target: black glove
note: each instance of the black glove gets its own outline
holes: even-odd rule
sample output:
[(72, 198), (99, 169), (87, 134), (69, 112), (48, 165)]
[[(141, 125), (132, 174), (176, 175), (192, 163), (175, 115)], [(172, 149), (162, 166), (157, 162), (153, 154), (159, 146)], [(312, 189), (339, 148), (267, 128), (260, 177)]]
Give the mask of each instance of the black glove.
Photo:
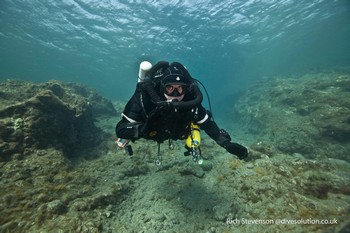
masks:
[(240, 159), (245, 159), (248, 155), (248, 149), (243, 146), (239, 144), (231, 142), (231, 138), (229, 134), (223, 129), (221, 129), (220, 132), (220, 134), (217, 140), (216, 141), (219, 145), (225, 148), (229, 153), (237, 155), (239, 158)]
[(220, 129), (219, 134), (220, 132), (220, 134), (217, 139), (216, 141), (217, 143), (218, 144), (223, 147), (224, 147), (224, 146), (226, 142), (230, 142), (231, 141), (231, 137), (230, 136), (224, 129)]
[(240, 160), (244, 159), (248, 156), (248, 152), (247, 148), (237, 143), (229, 142), (231, 141), (226, 141), (223, 146), (229, 153), (237, 155)]

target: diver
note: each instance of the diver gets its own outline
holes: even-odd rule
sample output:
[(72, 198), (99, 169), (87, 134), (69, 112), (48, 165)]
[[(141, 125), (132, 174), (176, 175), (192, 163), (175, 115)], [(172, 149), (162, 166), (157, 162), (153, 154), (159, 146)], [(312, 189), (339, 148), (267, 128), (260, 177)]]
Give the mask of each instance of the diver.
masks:
[(159, 145), (168, 139), (170, 148), (172, 140), (176, 140), (190, 138), (190, 143), (186, 143), (186, 148), (189, 150), (183, 154), (188, 155), (193, 155), (196, 161), (200, 155), (199, 144), (199, 139), (193, 138), (194, 135), (198, 137), (198, 133), (200, 129), (204, 130), (206, 134), (224, 148), (230, 153), (235, 155), (240, 159), (245, 159), (248, 155), (247, 147), (231, 141), (231, 137), (224, 129), (220, 129), (212, 118), (211, 112), (206, 110), (201, 104), (203, 97), (198, 85), (199, 81), (193, 78), (182, 64), (177, 62), (170, 63), (165, 61), (160, 61), (153, 66), (148, 62), (142, 62), (140, 66), (139, 79), (135, 92), (131, 98), (127, 103), (122, 114), (122, 118), (116, 125), (116, 134), (118, 138), (117, 142), (120, 147), (128, 148), (127, 152), (132, 155), (132, 150), (130, 145), (127, 147), (129, 141), (133, 142), (140, 138), (152, 140), (158, 142), (158, 159), (155, 164), (160, 165)]

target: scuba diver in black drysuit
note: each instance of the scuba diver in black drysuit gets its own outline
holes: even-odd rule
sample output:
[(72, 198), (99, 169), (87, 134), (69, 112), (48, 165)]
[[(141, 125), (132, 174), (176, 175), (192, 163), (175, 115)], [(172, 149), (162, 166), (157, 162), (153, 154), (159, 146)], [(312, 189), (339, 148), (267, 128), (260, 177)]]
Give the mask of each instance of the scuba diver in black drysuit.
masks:
[[(122, 119), (116, 124), (116, 133), (119, 146), (125, 147), (129, 141), (134, 141), (140, 138), (150, 139), (158, 142), (158, 159), (159, 157), (159, 144), (169, 139), (169, 147), (171, 144), (171, 140), (174, 140), (190, 138), (190, 143), (186, 143), (186, 147), (189, 151), (185, 155), (193, 155), (195, 160), (199, 159), (200, 153), (198, 153), (199, 143), (193, 136), (198, 134), (199, 128), (205, 131), (209, 136), (230, 153), (237, 155), (239, 159), (247, 158), (248, 152), (247, 148), (237, 143), (231, 142), (231, 138), (225, 130), (219, 128), (212, 118), (210, 112), (205, 109), (201, 104), (203, 97), (198, 85), (198, 80), (193, 79), (185, 67), (181, 64), (177, 62), (170, 63), (162, 61), (156, 64), (151, 68), (149, 63), (149, 67), (144, 70), (143, 74), (140, 66), (139, 81), (135, 93), (126, 105), (122, 115)], [(132, 153), (131, 146), (128, 153)], [(159, 159), (156, 163), (160, 163)]]

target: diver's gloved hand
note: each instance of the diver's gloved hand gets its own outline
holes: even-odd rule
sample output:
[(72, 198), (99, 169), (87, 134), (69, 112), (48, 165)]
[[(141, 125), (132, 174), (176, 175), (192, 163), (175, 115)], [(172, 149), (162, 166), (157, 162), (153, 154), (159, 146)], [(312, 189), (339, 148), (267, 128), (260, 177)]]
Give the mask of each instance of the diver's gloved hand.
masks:
[(231, 142), (231, 138), (230, 136), (225, 130), (221, 129), (220, 131), (220, 135), (217, 140), (216, 142), (221, 146), (225, 148), (229, 153), (237, 155), (239, 158), (240, 159), (244, 159), (248, 156), (248, 152), (247, 148), (237, 143), (235, 143)]
[(231, 141), (226, 141), (223, 146), (229, 153), (237, 155), (240, 160), (245, 159), (248, 155), (248, 149), (245, 147), (237, 143), (229, 142)]

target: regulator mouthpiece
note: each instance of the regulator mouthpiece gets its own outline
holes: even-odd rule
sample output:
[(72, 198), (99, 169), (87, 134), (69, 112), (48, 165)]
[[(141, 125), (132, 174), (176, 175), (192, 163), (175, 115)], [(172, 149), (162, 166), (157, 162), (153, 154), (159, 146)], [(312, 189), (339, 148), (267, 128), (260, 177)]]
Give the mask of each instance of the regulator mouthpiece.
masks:
[(147, 70), (148, 71), (152, 68), (152, 64), (151, 63), (147, 61), (144, 61), (140, 63), (139, 73), (138, 77), (138, 82), (140, 82), (144, 81)]

